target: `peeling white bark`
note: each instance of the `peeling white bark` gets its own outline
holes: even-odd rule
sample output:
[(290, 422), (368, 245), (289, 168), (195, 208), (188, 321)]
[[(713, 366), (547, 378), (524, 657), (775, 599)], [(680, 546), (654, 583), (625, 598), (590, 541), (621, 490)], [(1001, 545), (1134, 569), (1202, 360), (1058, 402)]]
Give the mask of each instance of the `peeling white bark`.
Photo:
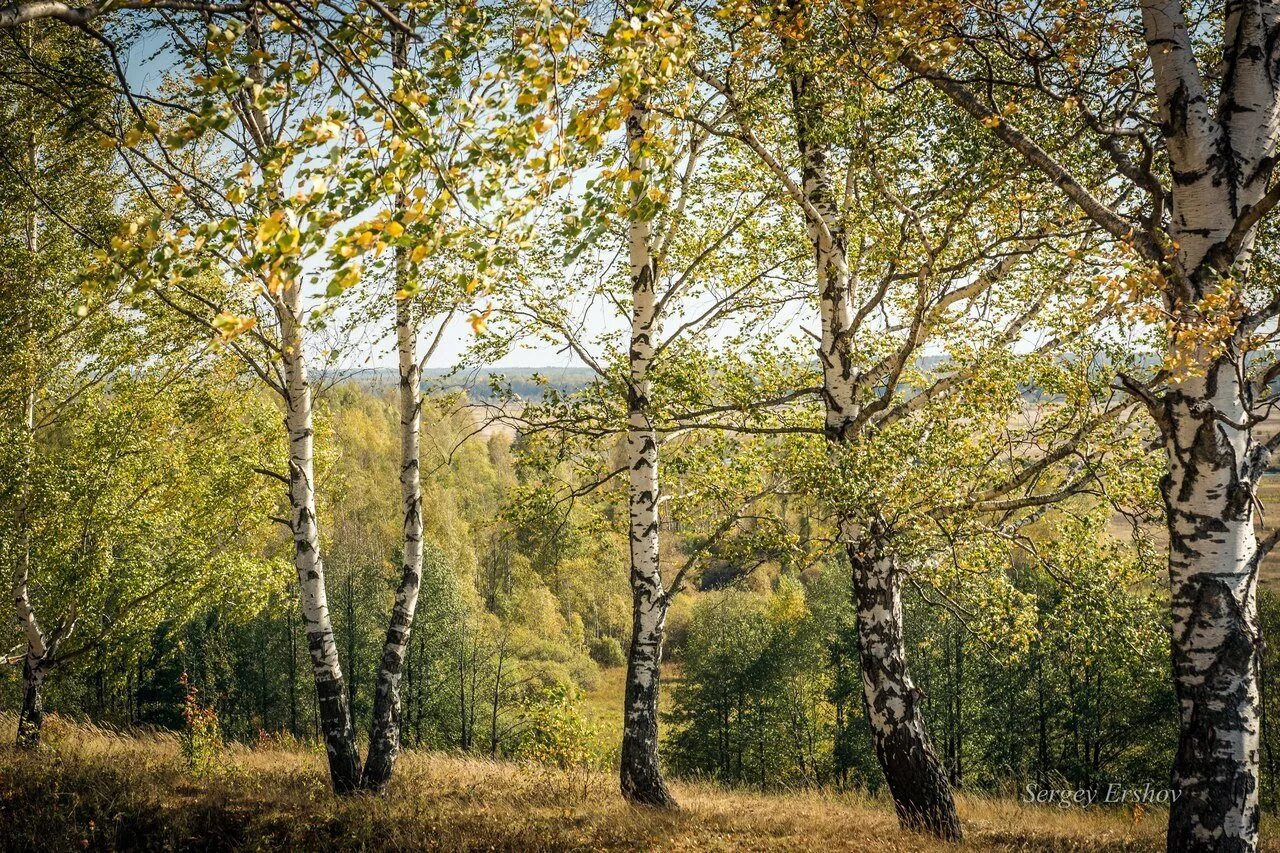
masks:
[(884, 543), (871, 536), (848, 548), (857, 600), (857, 626), (866, 713), (870, 722), (876, 753), (887, 780), (900, 821), (904, 827), (923, 830), (947, 840), (959, 840), (962, 834), (950, 787), (933, 750), (920, 705), (922, 695), (910, 677), (905, 654), (900, 572)]
[(1205, 376), (1190, 378), (1163, 396), (1163, 425), (1170, 470), (1162, 482), (1170, 540), (1169, 562), (1174, 676), (1180, 709), (1181, 733), (1172, 784), (1182, 794), (1170, 816), (1170, 849), (1254, 849), (1257, 843), (1259, 803), (1260, 696), (1256, 677), (1259, 636), (1256, 596), (1258, 553), (1253, 517), (1255, 484), (1267, 465), (1266, 452), (1252, 440), (1251, 430), (1234, 427), (1247, 422), (1246, 393), (1234, 359), (1224, 357), (1211, 365)]
[[(1252, 435), (1253, 401), (1243, 379), (1246, 335), (1275, 318), (1275, 306), (1237, 323), (1219, 353), (1181, 341), (1172, 345), (1199, 351), (1170, 353), (1181, 368), (1188, 353), (1193, 366), (1162, 395), (1142, 395), (1163, 433), (1170, 468), (1163, 485), (1170, 539), (1169, 568), (1173, 618), (1172, 654), (1181, 712), (1179, 747), (1172, 778), (1180, 793), (1171, 809), (1168, 840), (1170, 850), (1255, 850), (1258, 844), (1258, 718), (1256, 592), (1257, 547), (1253, 526), (1254, 487), (1268, 456)], [(1198, 66), (1181, 0), (1141, 0), (1142, 19), (1171, 182), (1172, 214), (1165, 235), (1129, 221), (1100, 202), (1042, 148), (1005, 122), (991, 132), (1048, 178), (1114, 238), (1131, 241), (1163, 273), (1165, 308), (1177, 319), (1200, 324), (1195, 305), (1228, 278), (1245, 281), (1258, 219), (1270, 209), (1258, 207), (1273, 172), (1280, 132), (1280, 2), (1244, 0), (1224, 4), (1221, 63), (1207, 77)], [(900, 59), (977, 119), (991, 115), (985, 104), (957, 80), (936, 74), (908, 51)], [(1166, 211), (1154, 210), (1158, 223)]]
[[(312, 395), (306, 360), (301, 281), (287, 281), (279, 293), (268, 296), (279, 325), (280, 360), (285, 382), (280, 390), (285, 407), (285, 425), (289, 442), (289, 479), (290, 526), (294, 542), (294, 564), (299, 583), (299, 602), (315, 683), (320, 726), (325, 740), (331, 779), (336, 793), (345, 794), (356, 790), (361, 780), (360, 758), (328, 605), (317, 516), (313, 450), (314, 430)], [(246, 75), (257, 84), (265, 79), (258, 54), (264, 47), (260, 9), (254, 5), (248, 9), (246, 35), (253, 54)], [(261, 154), (269, 151), (276, 141), (270, 120), (262, 109), (249, 109), (243, 124), (254, 148)], [(283, 196), (282, 188), (277, 184), (278, 195)]]
[[(1250, 391), (1246, 383), (1238, 331), (1220, 356), (1200, 349), (1192, 353), (1192, 372), (1151, 403), (1165, 442), (1169, 469), (1162, 483), (1170, 540), (1169, 561), (1174, 679), (1180, 706), (1180, 738), (1171, 780), (1180, 793), (1171, 810), (1168, 835), (1170, 850), (1255, 850), (1258, 844), (1259, 740), (1260, 718), (1257, 666), (1259, 639), (1256, 609), (1258, 551), (1253, 516), (1256, 483), (1266, 465), (1267, 451), (1253, 440)], [(1143, 19), (1172, 179), (1174, 270), (1165, 306), (1179, 316), (1214, 288), (1223, 277), (1245, 276), (1254, 233), (1237, 234), (1237, 222), (1264, 194), (1276, 152), (1280, 100), (1275, 69), (1280, 56), (1274, 35), (1280, 25), (1280, 5), (1273, 3), (1227, 3), (1217, 109), (1212, 108), (1178, 0), (1143, 0)]]
[(1212, 111), (1203, 81), (1196, 67), (1186, 23), (1179, 0), (1143, 0), (1142, 15), (1160, 107), (1159, 113), (1173, 169), (1173, 229), (1178, 233), (1183, 257), (1199, 259), (1214, 245), (1224, 239), (1234, 221), (1224, 180), (1229, 164), (1222, 157), (1223, 131)]
[(840, 441), (850, 439), (857, 408), (857, 382), (850, 355), (850, 348), (854, 316), (844, 228), (835, 183), (830, 173), (826, 146), (813, 140), (814, 130), (809, 119), (810, 107), (806, 102), (811, 78), (797, 74), (792, 80), (793, 105), (797, 123), (797, 139), (802, 160), (802, 190), (811, 208), (821, 219), (821, 225), (806, 214), (806, 227), (815, 255), (821, 326), (818, 356), (823, 370), (823, 393), (825, 404), (825, 430), (829, 440)]

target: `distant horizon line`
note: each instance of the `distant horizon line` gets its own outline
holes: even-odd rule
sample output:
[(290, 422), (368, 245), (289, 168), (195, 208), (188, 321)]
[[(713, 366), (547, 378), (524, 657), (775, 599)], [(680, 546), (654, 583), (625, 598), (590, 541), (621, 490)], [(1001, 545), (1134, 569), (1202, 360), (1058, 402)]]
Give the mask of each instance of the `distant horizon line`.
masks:
[[(431, 367), (422, 369), (422, 375), (447, 375), (451, 374), (512, 372), (535, 373), (564, 373), (568, 372), (594, 374), (593, 368), (583, 365), (559, 366), (555, 365), (533, 366), (499, 366), (482, 365), (475, 366), (444, 368), (446, 367)], [(345, 367), (331, 368), (335, 372), (347, 373), (352, 376), (370, 373), (386, 373), (398, 375), (398, 366), (376, 366), (374, 367)]]

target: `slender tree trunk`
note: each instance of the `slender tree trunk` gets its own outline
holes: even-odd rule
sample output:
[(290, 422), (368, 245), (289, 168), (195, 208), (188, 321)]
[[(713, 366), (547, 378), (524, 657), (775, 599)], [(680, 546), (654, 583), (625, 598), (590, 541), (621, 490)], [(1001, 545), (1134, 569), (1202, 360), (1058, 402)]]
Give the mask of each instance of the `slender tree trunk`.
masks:
[[(15, 515), (16, 539), (16, 555), (11, 590), (17, 620), (26, 640), (22, 677), (23, 697), (18, 723), (16, 743), (19, 748), (34, 748), (38, 745), (44, 716), (42, 694), (44, 678), (54, 661), (53, 642), (41, 629), (30, 597), (29, 582), (31, 555), (31, 536), (30, 513), (32, 468), (35, 457), (36, 347), (32, 300), (27, 301), (21, 347), (24, 379), (22, 402), (20, 487)], [(38, 266), (40, 220), (34, 200), (24, 222), (25, 242), (31, 274), (35, 277)], [(39, 160), (33, 129), (28, 140), (28, 164), (33, 176), (37, 172)], [(31, 294), (36, 293), (33, 280)]]
[(308, 379), (301, 324), (300, 282), (287, 284), (278, 311), (281, 324), (281, 347), (286, 383), (286, 422), (290, 452), (289, 464), (291, 525), (294, 541), (294, 562), (299, 582), (301, 611), (315, 680), (319, 723), (328, 756), (331, 778), (337, 794), (353, 792), (360, 780), (360, 759), (328, 605), (317, 518), (313, 455), (313, 421), (311, 389)]
[(43, 682), (54, 661), (52, 643), (40, 627), (29, 595), (30, 541), (28, 515), (30, 466), (34, 448), (34, 391), (28, 390), (24, 400), (24, 416), (23, 482), (17, 514), (18, 539), (15, 570), (11, 592), (18, 624), (25, 634), (26, 648), (23, 659), (23, 698), (18, 724), (16, 743), (19, 748), (34, 748), (38, 746), (44, 714), (42, 696)]
[(877, 758), (884, 772), (899, 820), (905, 828), (923, 830), (950, 841), (960, 840), (960, 822), (945, 773), (933, 750), (920, 708), (922, 694), (911, 680), (904, 651), (902, 613), (902, 577), (892, 557), (873, 542), (865, 541), (858, 546), (848, 548), (858, 602), (858, 652), (861, 659), (864, 696)]
[(1254, 441), (1248, 423), (1250, 402), (1238, 359), (1225, 356), (1213, 362), (1203, 376), (1189, 378), (1166, 393), (1162, 399), (1164, 436), (1170, 468), (1161, 485), (1167, 511), (1174, 679), (1180, 710), (1180, 737), (1172, 775), (1173, 788), (1181, 794), (1171, 809), (1169, 832), (1170, 850), (1247, 850), (1256, 848), (1259, 814), (1260, 700), (1257, 679), (1259, 637), (1256, 590), (1259, 555), (1254, 527), (1255, 486), (1266, 465), (1266, 454)]
[[(400, 482), (403, 520), (403, 568), (386, 635), (376, 683), (369, 750), (361, 785), (368, 790), (383, 791), (389, 781), (400, 746), (400, 679), (408, 652), (421, 579), (423, 544), (422, 498), (420, 472), (421, 380), (417, 346), (418, 328), (411, 299), (402, 297), (409, 284), (409, 263), (405, 248), (397, 246), (395, 262), (396, 310), (395, 321), (399, 370), (401, 446)], [(402, 69), (407, 66), (407, 37), (398, 33), (393, 41), (393, 68)], [(402, 205), (405, 198), (400, 194), (396, 200)]]
[[(407, 651), (420, 587), (423, 547), (423, 531), (419, 447), (421, 412), (420, 374), (417, 350), (417, 329), (408, 299), (398, 301), (396, 308), (396, 328), (400, 378), (401, 458), (400, 482), (403, 514), (403, 570), (385, 640), (377, 678), (369, 751), (362, 784), (367, 790), (382, 791), (389, 781), (399, 747), (400, 681)], [(397, 279), (403, 278), (406, 272), (403, 258), (398, 258)]]
[(359, 670), (357, 659), (357, 631), (354, 595), (354, 572), (348, 571), (344, 582), (345, 592), (344, 601), (346, 637), (346, 653), (348, 661), (349, 673), (346, 679), (348, 695), (348, 704), (354, 719), (358, 690), (358, 680)]
[(1048, 784), (1049, 762), (1048, 733), (1048, 724), (1043, 666), (1043, 640), (1037, 640), (1041, 645), (1037, 651), (1035, 661), (1037, 705), (1037, 772), (1036, 776), (1038, 784), (1043, 786)]
[(459, 748), (465, 752), (470, 750), (470, 738), (468, 726), (466, 678), (466, 662), (464, 645), (460, 644), (458, 652), (459, 721), (460, 723)]
[[(280, 327), (280, 358), (284, 376), (285, 424), (289, 442), (289, 479), (290, 525), (294, 541), (294, 563), (299, 583), (299, 604), (316, 686), (316, 726), (325, 743), (331, 778), (336, 794), (352, 793), (360, 785), (360, 758), (327, 597), (316, 506), (313, 448), (314, 430), (311, 387), (308, 376), (304, 337), (301, 280), (286, 281), (279, 292), (269, 296)], [(247, 12), (246, 39), (252, 51), (247, 70), (248, 78), (261, 86), (265, 80), (262, 60), (264, 41), (260, 8), (252, 5)], [(276, 143), (276, 134), (264, 110), (255, 107), (248, 110), (243, 123), (255, 150), (262, 155)], [(283, 188), (277, 183), (277, 195), (284, 196)]]
[[(904, 828), (924, 830), (946, 840), (960, 840), (962, 833), (950, 787), (928, 737), (919, 703), (920, 693), (911, 683), (906, 664), (899, 575), (890, 557), (878, 549), (865, 553), (857, 525), (842, 519), (840, 533), (853, 565), (853, 584), (858, 606), (858, 636), (868, 712), (876, 744), (876, 752)], [(803, 189), (807, 202), (806, 223), (815, 254), (821, 321), (819, 356), (823, 373), (825, 433), (834, 453), (840, 445), (858, 440), (854, 433), (858, 404), (850, 344), (853, 331), (852, 295), (843, 226), (835, 184), (830, 173), (827, 147), (819, 142), (812, 78), (804, 74), (792, 74), (791, 87), (799, 151), (802, 159)]]
[[(658, 704), (662, 650), (667, 604), (660, 568), (658, 498), (658, 438), (651, 420), (649, 369), (658, 332), (656, 288), (656, 262), (650, 250), (650, 221), (635, 211), (629, 225), (630, 262), (633, 299), (628, 396), (628, 423), (630, 579), (633, 597), (633, 628), (628, 657), (620, 770), (621, 792), (626, 799), (641, 804), (672, 808), (677, 805), (662, 777), (658, 747)], [(626, 121), (632, 170), (643, 176), (633, 184), (631, 203), (635, 206), (643, 196), (648, 163), (644, 148), (647, 143), (646, 107), (637, 101)]]
[(493, 693), (490, 711), (490, 758), (496, 758), (499, 741), (498, 718), (503, 688), (504, 667), (506, 659), (507, 638), (503, 636), (499, 646)]
[(963, 700), (964, 666), (963, 628), (958, 625), (955, 634), (955, 676), (953, 692), (954, 702), (954, 733), (955, 737), (954, 760), (950, 782), (958, 788), (963, 784), (963, 758), (964, 736)]

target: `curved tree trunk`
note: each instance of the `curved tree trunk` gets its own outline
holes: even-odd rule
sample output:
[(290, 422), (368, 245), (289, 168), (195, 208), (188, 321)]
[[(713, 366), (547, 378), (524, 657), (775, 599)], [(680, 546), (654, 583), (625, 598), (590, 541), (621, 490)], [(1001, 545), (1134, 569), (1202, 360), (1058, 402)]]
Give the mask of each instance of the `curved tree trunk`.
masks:
[[(633, 304), (628, 395), (628, 424), (630, 581), (633, 595), (633, 629), (628, 658), (620, 771), (621, 792), (626, 799), (641, 804), (668, 807), (677, 805), (662, 777), (658, 751), (658, 704), (661, 658), (667, 603), (660, 570), (658, 498), (658, 441), (649, 413), (650, 380), (647, 372), (654, 353), (654, 338), (657, 334), (656, 265), (650, 249), (650, 221), (634, 213), (629, 228)], [(646, 109), (638, 102), (627, 120), (632, 168), (642, 176), (634, 185), (632, 203), (636, 203), (643, 192), (647, 161), (644, 153)]]
[(286, 424), (289, 440), (289, 494), (291, 509), (290, 523), (294, 541), (294, 563), (299, 582), (301, 612), (313, 668), (321, 730), (324, 737), (332, 781), (337, 794), (353, 792), (360, 781), (360, 759), (327, 600), (317, 518), (313, 457), (313, 419), (311, 389), (308, 379), (301, 322), (300, 282), (289, 282), (277, 307), (281, 326), (281, 350), (286, 382)]
[[(390, 780), (400, 744), (400, 679), (409, 645), (421, 579), (423, 548), (423, 531), (419, 449), (421, 414), (420, 368), (417, 351), (417, 328), (410, 299), (401, 299), (396, 305), (396, 327), (400, 382), (401, 448), (402, 452), (400, 478), (403, 514), (403, 570), (387, 632), (377, 678), (368, 754), (361, 783), (364, 789), (382, 792)], [(406, 267), (403, 256), (397, 258), (397, 290), (403, 290)]]
[(931, 743), (921, 709), (922, 693), (911, 680), (905, 656), (900, 572), (891, 556), (877, 543), (864, 541), (848, 547), (857, 607), (857, 635), (863, 678), (865, 705), (873, 736), (876, 754), (889, 787), (899, 819), (904, 828), (925, 831), (945, 840), (958, 841), (963, 835), (949, 784)]
[[(877, 549), (867, 552), (856, 526), (843, 521), (840, 532), (853, 566), (853, 582), (858, 608), (859, 655), (877, 756), (892, 794), (899, 819), (905, 828), (927, 831), (942, 839), (956, 841), (963, 837), (951, 790), (927, 734), (915, 686), (911, 683), (906, 665), (899, 576), (889, 555)], [(825, 411), (825, 434), (834, 451), (841, 444), (858, 440), (856, 423), (859, 409), (850, 345), (853, 328), (853, 302), (842, 218), (835, 184), (830, 173), (827, 148), (819, 142), (812, 102), (812, 77), (795, 73), (790, 80), (798, 143), (802, 161), (807, 228), (814, 249), (821, 320), (819, 355), (822, 368)]]
[(1253, 520), (1255, 482), (1265, 469), (1267, 453), (1253, 441), (1252, 430), (1235, 427), (1248, 421), (1249, 401), (1234, 359), (1222, 357), (1201, 377), (1188, 379), (1164, 395), (1162, 424), (1170, 468), (1161, 485), (1167, 509), (1174, 679), (1180, 710), (1180, 737), (1172, 775), (1173, 790), (1179, 794), (1171, 809), (1168, 837), (1170, 850), (1248, 850), (1256, 848), (1259, 818), (1260, 699), (1257, 678), (1259, 633), (1256, 594), (1259, 555)]

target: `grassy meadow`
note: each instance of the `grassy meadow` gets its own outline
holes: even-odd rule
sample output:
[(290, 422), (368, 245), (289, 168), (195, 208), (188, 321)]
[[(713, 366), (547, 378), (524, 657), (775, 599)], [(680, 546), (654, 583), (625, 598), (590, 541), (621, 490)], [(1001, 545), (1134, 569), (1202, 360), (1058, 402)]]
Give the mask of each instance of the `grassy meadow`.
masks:
[[(628, 806), (616, 794), (613, 774), (599, 771), (563, 770), (442, 753), (408, 752), (401, 758), (389, 797), (336, 797), (331, 793), (320, 750), (299, 742), (271, 739), (251, 747), (229, 746), (206, 772), (194, 776), (184, 763), (176, 736), (155, 732), (116, 732), (54, 716), (47, 724), (47, 743), (35, 754), (21, 754), (6, 743), (0, 750), (0, 847), (7, 851), (130, 850), (626, 850), (1071, 851), (1142, 851), (1163, 849), (1163, 811), (1057, 809), (1022, 805), (1014, 800), (960, 795), (959, 808), (968, 838), (958, 849), (899, 829), (889, 801), (856, 793), (805, 791), (759, 794), (688, 782), (674, 786), (683, 808), (675, 814)], [(12, 731), (14, 717), (0, 714), (0, 729)], [(1263, 849), (1280, 851), (1280, 844), (1270, 840)]]

